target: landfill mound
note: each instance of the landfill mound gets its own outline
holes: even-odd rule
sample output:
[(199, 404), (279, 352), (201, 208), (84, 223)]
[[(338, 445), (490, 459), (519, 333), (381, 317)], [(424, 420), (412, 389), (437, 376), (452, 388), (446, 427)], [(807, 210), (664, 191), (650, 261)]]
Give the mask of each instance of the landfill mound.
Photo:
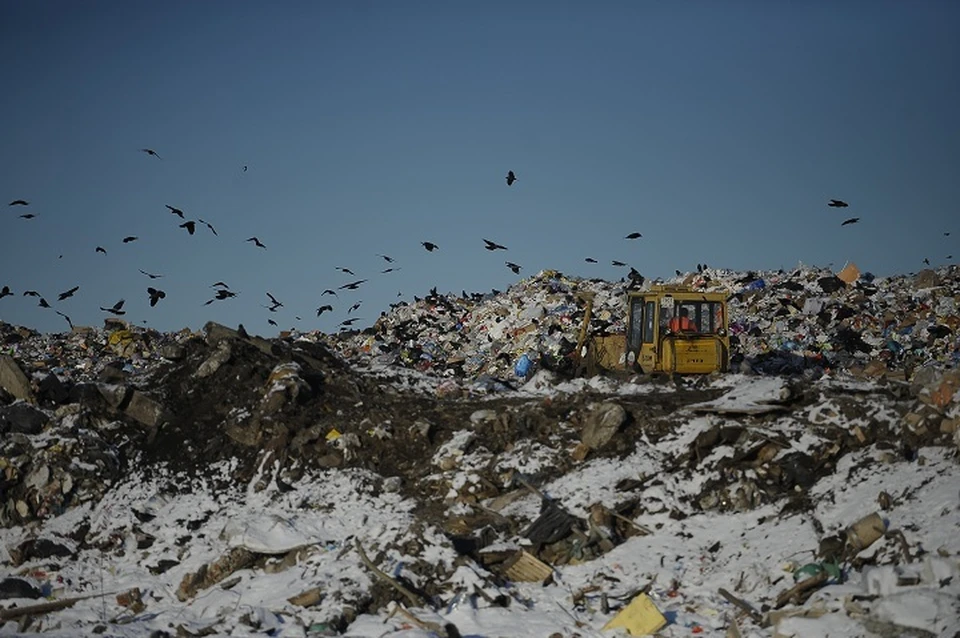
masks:
[[(960, 373), (956, 367), (956, 269), (885, 280), (855, 278), (826, 292), (822, 271), (802, 268), (792, 273), (736, 274), (707, 270), (684, 278), (699, 289), (736, 288), (733, 312), (746, 372), (763, 372), (765, 363), (797, 353), (805, 363), (777, 374), (732, 374), (693, 378), (569, 379), (564, 374), (565, 349), (578, 324), (577, 292), (595, 293), (596, 331), (620, 329), (623, 287), (641, 283), (573, 280), (545, 272), (491, 298), (435, 295), (394, 309), (365, 334), (290, 334), (267, 340), (212, 322), (198, 332), (163, 333), (119, 323), (52, 336), (0, 323), (0, 594), (0, 621), (5, 631), (126, 635), (385, 635), (385, 622), (399, 635), (516, 635), (525, 618), (548, 634), (583, 635), (639, 605), (664, 634), (747, 635), (814, 635), (804, 623), (826, 622), (832, 636), (847, 622), (889, 635), (932, 635), (958, 621), (960, 508), (956, 503)], [(520, 352), (539, 363), (529, 380), (512, 374)], [(934, 611), (918, 621), (897, 611), (909, 604)]]

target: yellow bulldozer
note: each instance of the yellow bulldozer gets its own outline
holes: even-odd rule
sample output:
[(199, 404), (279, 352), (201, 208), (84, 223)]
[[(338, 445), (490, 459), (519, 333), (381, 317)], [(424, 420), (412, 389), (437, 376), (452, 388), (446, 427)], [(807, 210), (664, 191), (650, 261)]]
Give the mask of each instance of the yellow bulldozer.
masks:
[(575, 354), (579, 359), (578, 371), (589, 376), (599, 371), (656, 373), (699, 374), (728, 371), (730, 358), (727, 299), (726, 293), (707, 293), (676, 285), (652, 285), (649, 290), (628, 292), (626, 300), (626, 334), (588, 335), (593, 305), (592, 295), (583, 297), (586, 307)]

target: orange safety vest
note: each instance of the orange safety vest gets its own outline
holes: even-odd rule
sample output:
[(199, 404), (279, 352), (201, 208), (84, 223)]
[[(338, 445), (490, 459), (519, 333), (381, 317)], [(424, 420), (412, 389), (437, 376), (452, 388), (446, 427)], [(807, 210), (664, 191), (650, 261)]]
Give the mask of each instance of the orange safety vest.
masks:
[(673, 332), (678, 332), (689, 331), (696, 332), (697, 328), (693, 320), (688, 317), (680, 316), (674, 316), (669, 323), (669, 330)]

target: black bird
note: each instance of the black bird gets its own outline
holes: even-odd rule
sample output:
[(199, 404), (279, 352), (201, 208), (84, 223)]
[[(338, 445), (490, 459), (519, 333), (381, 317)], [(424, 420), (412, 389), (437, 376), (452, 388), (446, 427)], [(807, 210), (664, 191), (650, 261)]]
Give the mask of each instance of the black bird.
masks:
[(18, 205), (25, 206), (29, 205), (29, 202), (25, 200), (21, 199), (17, 199), (10, 202), (8, 206), (14, 206)]
[(198, 217), (198, 221), (206, 225), (211, 232), (216, 236), (218, 236), (218, 234), (216, 230), (211, 223), (208, 222)]
[(625, 239), (631, 240), (641, 238), (642, 234), (638, 232), (631, 232), (631, 233), (625, 236)]
[(126, 300), (122, 299), (115, 304), (109, 308), (100, 307), (101, 310), (115, 315), (122, 315), (126, 313), (122, 308)]
[(338, 289), (342, 289), (357, 290), (359, 286), (367, 281), (366, 279), (362, 279), (354, 282), (349, 283), (339, 287)]
[(831, 199), (828, 203), (828, 207), (839, 208), (844, 208), (849, 206), (849, 204), (842, 200), (835, 199)]
[(28, 214), (23, 214), (19, 216), (20, 218), (27, 219), (27, 220), (32, 219), (36, 217), (36, 215), (32, 213), (26, 213)]
[(32, 290), (28, 290), (23, 292), (23, 296), (28, 296), (41, 297), (41, 295), (36, 291)]
[(59, 311), (55, 311), (58, 315), (62, 316), (67, 322), (72, 331), (73, 327), (74, 328), (71, 318), (67, 315)]
[(949, 236), (950, 234), (950, 232), (944, 232), (944, 236)]
[(152, 279), (162, 278), (164, 276), (162, 275), (149, 273), (139, 268), (139, 272), (143, 274), (149, 278)]
[(506, 176), (506, 181), (508, 186), (512, 186), (512, 185), (517, 179), (514, 172), (511, 170), (509, 170)]
[(7, 296), (11, 296), (14, 294), (9, 287), (10, 286), (4, 285), (2, 289), (0, 289), (0, 299)]
[(355, 276), (354, 272), (348, 268), (341, 267), (337, 267), (336, 269), (346, 274), (349, 274)]
[(147, 292), (149, 296), (149, 303), (151, 307), (155, 306), (159, 300), (165, 298), (166, 295), (164, 291), (150, 287), (148, 287)]
[(279, 325), (274, 321), (275, 320), (269, 319), (267, 320), (268, 324), (275, 326), (275, 327)]
[(248, 168), (247, 164), (246, 166), (245, 164), (243, 167), (243, 172), (247, 172)]
[(41, 296), (38, 306), (45, 308), (49, 308), (51, 307), (47, 301), (42, 297)]
[(190, 220), (178, 226), (187, 230), (189, 235), (193, 235), (195, 231), (195, 221)]
[(386, 255), (380, 254), (377, 255), (382, 258), (389, 263), (393, 263), (395, 260), (392, 258)]
[(254, 244), (258, 247), (265, 249), (266, 248), (264, 244), (255, 236), (245, 240), (248, 242), (254, 242)]
[(107, 252), (103, 247), (99, 246), (97, 246), (95, 250), (95, 252), (100, 253), (107, 254)]
[(486, 243), (485, 248), (489, 251), (493, 251), (498, 249), (507, 250), (507, 247), (504, 246), (486, 239), (482, 240)]
[(362, 303), (362, 300), (361, 300), (352, 305), (348, 310), (348, 314), (350, 314), (354, 311), (358, 310)]
[(76, 286), (64, 292), (63, 292), (58, 295), (58, 301), (62, 301), (68, 298), (73, 296), (73, 295), (79, 288), (79, 286)]
[(521, 266), (512, 262), (507, 261), (505, 265), (515, 273), (513, 274), (519, 274), (520, 270), (521, 270)]
[(362, 319), (358, 318), (350, 318), (352, 319), (347, 319), (339, 323), (340, 326), (350, 326), (354, 323)]
[(855, 217), (846, 220), (842, 222), (841, 226), (843, 226), (857, 223), (860, 219), (859, 217)]
[(421, 243), (427, 251), (431, 252), (439, 248), (438, 247), (437, 245), (433, 243), (428, 241), (423, 241), (425, 242), (421, 242)]
[(612, 260), (612, 265), (616, 267), (626, 267), (627, 265), (626, 263), (616, 260)]
[(229, 288), (229, 287), (225, 282), (219, 281), (211, 285), (211, 287), (218, 287)]
[(158, 158), (156, 159), (162, 159), (157, 153), (157, 152), (152, 149), (146, 148), (142, 148), (141, 151), (147, 154), (153, 156)]
[(585, 262), (590, 263), (598, 263), (596, 259), (590, 257), (586, 257), (588, 258), (585, 258)]
[(326, 304), (328, 305), (323, 305), (317, 308), (316, 313), (318, 318), (319, 317), (325, 312), (328, 311), (332, 311), (333, 309), (332, 305)]
[(928, 258), (924, 258), (923, 262), (925, 265), (929, 265), (930, 263)]
[(128, 236), (123, 238), (122, 243), (129, 243), (137, 240), (139, 238), (136, 236)]
[(184, 213), (181, 209), (174, 207), (170, 205), (165, 205), (170, 211), (173, 214), (177, 215), (181, 218), (183, 219), (184, 217)]
[(265, 294), (271, 299), (272, 305), (267, 309), (272, 312), (276, 312), (277, 308), (283, 307), (283, 304), (276, 299), (271, 293), (267, 292)]
[(390, 267), (392, 268), (387, 268), (381, 271), (381, 274), (386, 274), (392, 272), (398, 271), (401, 269), (399, 268), (394, 268)]
[(336, 296), (338, 296), (336, 291), (335, 291), (331, 289), (325, 289), (321, 294), (320, 296), (323, 296), (329, 294)]
[(218, 289), (216, 292), (216, 299), (223, 300), (229, 298), (237, 297), (237, 293), (231, 291), (226, 289)]
[(682, 276), (682, 272), (678, 269), (674, 271), (677, 277)]

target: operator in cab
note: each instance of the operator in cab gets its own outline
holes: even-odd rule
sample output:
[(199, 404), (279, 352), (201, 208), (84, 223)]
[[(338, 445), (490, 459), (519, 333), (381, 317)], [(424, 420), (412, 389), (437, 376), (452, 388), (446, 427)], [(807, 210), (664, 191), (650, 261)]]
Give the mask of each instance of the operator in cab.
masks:
[(669, 320), (668, 329), (672, 332), (676, 333), (683, 332), (698, 332), (698, 328), (693, 320), (689, 318), (689, 312), (687, 308), (681, 307), (678, 314)]

